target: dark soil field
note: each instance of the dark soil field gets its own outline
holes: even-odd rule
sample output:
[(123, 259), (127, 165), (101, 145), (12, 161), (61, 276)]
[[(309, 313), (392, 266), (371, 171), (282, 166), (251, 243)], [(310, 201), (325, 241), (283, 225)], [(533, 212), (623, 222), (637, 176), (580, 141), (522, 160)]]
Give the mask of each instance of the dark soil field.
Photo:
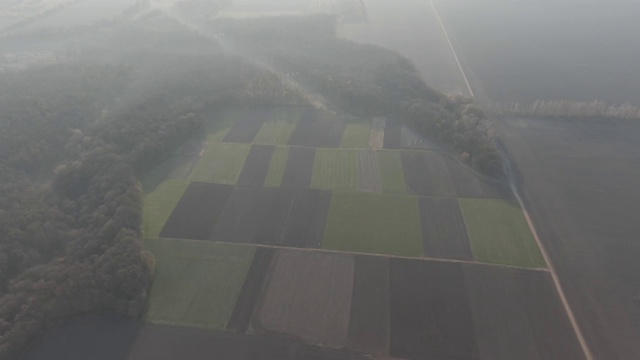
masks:
[(307, 188), (310, 186), (313, 173), (313, 169), (316, 149), (314, 148), (298, 147), (292, 146), (289, 150), (287, 163), (285, 168), (285, 172), (283, 176), (282, 183), (282, 187)]
[(45, 336), (31, 345), (25, 354), (14, 360), (126, 360), (142, 325), (139, 321), (126, 319), (115, 315), (102, 315), (68, 320), (55, 324), (48, 330)]
[(640, 359), (640, 261), (640, 222), (637, 217), (640, 212), (640, 123), (628, 121), (603, 121), (547, 119), (503, 119), (497, 123), (498, 133), (515, 167), (527, 207), (541, 239), (554, 265), (573, 311), (596, 359)]
[(245, 333), (248, 328), (259, 296), (262, 290), (265, 278), (276, 250), (269, 248), (257, 248), (255, 254), (239, 295), (234, 309), (227, 323), (227, 329), (238, 333)]
[(204, 240), (210, 237), (213, 226), (222, 212), (225, 205), (231, 194), (233, 186), (192, 182), (176, 206), (160, 233), (160, 237)]
[(454, 197), (455, 193), (445, 160), (445, 156), (438, 153), (426, 151), (406, 151), (402, 153), (402, 162), (408, 191), (413, 194), (422, 195), (441, 196)]
[(269, 111), (259, 107), (257, 108), (250, 108), (243, 111), (237, 116), (241, 116), (235, 122), (224, 138), (224, 142), (230, 142), (251, 143), (259, 132), (266, 120), (268, 120), (270, 116), (270, 111)]
[(367, 256), (355, 256), (355, 264), (354, 283), (351, 308), (351, 315), (346, 346), (349, 349), (371, 354), (384, 355), (388, 354), (389, 348), (389, 262), (388, 258)]
[(327, 111), (307, 108), (303, 110), (301, 120), (296, 127), (289, 140), (289, 145), (293, 145), (311, 147), (339, 147), (341, 142), (343, 133), (346, 127), (346, 123)]
[(236, 187), (213, 230), (211, 237), (213, 241), (240, 243), (248, 243), (302, 247), (318, 247), (323, 239), (331, 194), (326, 191), (307, 189), (272, 188), (250, 187)]
[(354, 261), (352, 256), (340, 254), (330, 254), (295, 250), (283, 249), (276, 252), (275, 261), (262, 302), (254, 320), (254, 327), (278, 333), (295, 336), (310, 344), (339, 348), (343, 348), (348, 334), (353, 285)]
[(391, 119), (387, 118), (385, 123), (384, 136), (384, 140), (383, 149), (401, 149), (401, 124), (399, 120)]
[[(191, 328), (148, 324), (141, 331), (130, 358), (109, 358), (109, 360), (209, 360), (341, 360), (365, 360), (365, 357), (356, 353), (343, 350), (334, 350), (307, 345), (288, 337), (270, 334), (262, 335), (246, 335), (224, 332)], [(81, 360), (87, 360), (93, 358), (85, 358)]]
[(390, 356), (407, 359), (463, 359), (468, 360), (479, 359), (471, 312), (468, 301), (466, 287), (461, 264), (457, 263), (435, 262), (392, 258), (390, 262), (391, 335), (390, 342)]
[(458, 202), (455, 198), (439, 198), (423, 197), (418, 199), (424, 246), (424, 255), (429, 257), (468, 260), (472, 260), (473, 258), (465, 224), (459, 207)]
[(247, 185), (262, 186), (269, 170), (270, 161), (275, 148), (274, 146), (264, 145), (253, 145), (238, 179), (238, 185)]
[(360, 179), (360, 190), (368, 192), (382, 192), (382, 182), (378, 160), (374, 150), (358, 150), (358, 160)]

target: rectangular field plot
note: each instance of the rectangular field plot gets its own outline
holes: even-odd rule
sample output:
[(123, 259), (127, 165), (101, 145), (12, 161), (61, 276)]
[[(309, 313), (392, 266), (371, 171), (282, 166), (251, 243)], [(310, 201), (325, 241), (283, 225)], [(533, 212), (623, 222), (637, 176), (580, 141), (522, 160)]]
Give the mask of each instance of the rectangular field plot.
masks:
[(271, 111), (271, 115), (267, 121), (262, 126), (254, 140), (254, 144), (279, 145), (286, 145), (290, 137), (298, 123), (300, 118), (302, 109), (295, 107), (283, 107), (281, 108), (273, 108)]
[(167, 238), (176, 238), (202, 240), (208, 239), (212, 231), (213, 227), (225, 206), (233, 188), (232, 186), (192, 182), (173, 210), (169, 218), (160, 232), (159, 236)]
[(406, 196), (394, 196), (379, 194), (351, 193), (333, 193), (328, 218), (326, 232), (322, 247), (326, 249), (359, 252), (421, 257), (423, 253), (418, 206), (415, 198)]
[(282, 182), (286, 166), (289, 155), (289, 147), (277, 146), (274, 150), (270, 160), (269, 167), (264, 183), (264, 186), (269, 187), (279, 187)]
[(289, 150), (286, 165), (281, 183), (282, 187), (299, 188), (308, 188), (311, 182), (314, 166), (314, 161), (316, 154), (316, 148), (296, 147), (290, 147)]
[(238, 115), (237, 110), (233, 109), (223, 111), (212, 116), (207, 122), (206, 135), (207, 133), (207, 142), (221, 142), (226, 136), (229, 131), (233, 126), (238, 117), (236, 116)]
[(407, 359), (433, 359), (444, 360), (453, 359), (475, 360), (479, 359), (472, 317), (461, 264), (457, 263), (415, 260), (392, 258), (390, 264), (390, 353), (392, 357)]
[(246, 159), (252, 146), (246, 144), (218, 143), (209, 143), (200, 160), (190, 175), (190, 179), (194, 181), (234, 185), (237, 181), (239, 175), (243, 168)]
[(210, 238), (215, 241), (226, 242), (263, 244), (299, 247), (318, 247), (323, 237), (329, 204), (330, 194), (324, 191), (307, 189), (299, 190), (280, 188), (237, 187), (233, 192)]
[(355, 269), (350, 322), (346, 348), (368, 354), (387, 355), (389, 348), (389, 265), (388, 258), (375, 256), (355, 256)]
[(179, 180), (167, 180), (159, 185), (154, 191), (146, 195), (144, 200), (143, 217), (144, 238), (155, 238), (159, 235), (167, 220), (168, 219), (189, 185), (189, 181)]
[(302, 117), (289, 139), (288, 145), (293, 145), (311, 147), (338, 147), (342, 139), (343, 132), (346, 126), (345, 122), (329, 112), (324, 110), (319, 110), (308, 108), (302, 110)]
[(382, 180), (383, 190), (386, 193), (406, 193), (406, 187), (400, 152), (396, 151), (377, 151), (377, 157), (379, 164), (380, 172)]
[(361, 122), (349, 123), (347, 124), (342, 136), (341, 147), (346, 148), (368, 148), (371, 135), (371, 124), (367, 121), (359, 121)]
[(360, 182), (359, 190), (367, 192), (374, 192), (378, 193), (382, 192), (382, 180), (380, 174), (379, 163), (377, 157), (376, 151), (372, 150), (358, 150), (358, 166)]
[(422, 229), (422, 235), (424, 243), (424, 254), (429, 257), (444, 258), (466, 260), (471, 260), (472, 256), (470, 246), (464, 221), (457, 200), (453, 198), (435, 198), (425, 197), (418, 199)]
[(392, 119), (386, 119), (384, 133), (383, 149), (401, 149), (401, 124), (398, 120)]
[(311, 184), (311, 188), (328, 189), (354, 190), (359, 188), (360, 183), (359, 172), (358, 154), (355, 150), (333, 149), (317, 149), (316, 152)]
[[(540, 356), (533, 334), (530, 320), (512, 271), (508, 269), (478, 265), (463, 265), (464, 271), (473, 318), (479, 352), (482, 360), (538, 360), (547, 358)], [(556, 339), (547, 338), (552, 342)], [(541, 293), (534, 297), (543, 296)]]
[(233, 125), (224, 138), (224, 142), (248, 143), (252, 142), (264, 124), (270, 118), (271, 108), (256, 107), (256, 108), (239, 109), (235, 115), (236, 119)]
[(402, 151), (401, 156), (407, 187), (410, 193), (421, 195), (440, 196), (453, 197), (456, 195), (448, 171), (445, 161), (444, 156), (438, 153), (423, 151)]
[(238, 185), (245, 185), (262, 186), (269, 171), (270, 164), (272, 155), (275, 147), (266, 145), (253, 145), (246, 160), (242, 171), (238, 179)]
[(518, 206), (504, 200), (494, 199), (459, 199), (460, 206), (462, 211), (468, 232), (474, 257), (477, 261), (526, 267), (537, 267), (541, 268), (546, 266), (543, 258), (521, 210)]
[(147, 241), (146, 246), (154, 254), (157, 264), (156, 271), (150, 294), (148, 309), (146, 316), (147, 320), (156, 323), (223, 329), (232, 313), (255, 252), (253, 247), (193, 241), (157, 239)]
[(263, 296), (263, 300), (255, 319), (264, 329), (278, 333), (288, 334), (302, 339), (309, 344), (340, 348), (344, 346), (348, 332), (353, 284), (354, 260), (352, 256), (341, 254), (332, 254), (283, 249), (276, 252), (272, 272)]
[(384, 132), (386, 119), (382, 117), (376, 117), (372, 119), (370, 136), (369, 143), (369, 147), (376, 150), (384, 148)]

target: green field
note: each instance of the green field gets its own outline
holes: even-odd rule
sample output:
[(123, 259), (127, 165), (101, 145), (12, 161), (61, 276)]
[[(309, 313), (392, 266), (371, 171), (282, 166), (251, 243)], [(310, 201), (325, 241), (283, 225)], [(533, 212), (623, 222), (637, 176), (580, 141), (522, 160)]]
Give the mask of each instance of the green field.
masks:
[(275, 145), (286, 145), (297, 124), (298, 124), (300, 110), (294, 107), (290, 108), (275, 109), (272, 119), (264, 123), (264, 124), (254, 139), (254, 144)]
[(423, 253), (423, 247), (418, 208), (416, 198), (408, 196), (394, 196), (385, 194), (359, 193), (334, 193), (331, 202), (325, 236), (322, 247), (326, 249), (359, 252), (421, 257)]
[(358, 155), (357, 151), (341, 149), (324, 149), (318, 148), (316, 151), (311, 184), (312, 188), (324, 189), (347, 190), (356, 190), (359, 186), (359, 180)]
[(546, 266), (544, 260), (520, 208), (504, 200), (496, 199), (458, 199), (468, 232), (474, 257), (477, 261), (517, 266), (542, 268)]
[(266, 177), (264, 185), (266, 187), (279, 187), (281, 184), (286, 166), (289, 152), (289, 147), (279, 146), (274, 149), (270, 163), (269, 170)]
[(233, 185), (236, 183), (245, 161), (250, 151), (251, 144), (225, 143), (209, 143), (205, 151), (200, 160), (190, 175), (190, 179), (194, 181)]
[(233, 310), (255, 252), (254, 247), (207, 242), (161, 239), (155, 239), (146, 241), (146, 247), (156, 256), (157, 266), (149, 297), (150, 297), (146, 319), (155, 323), (189, 326), (217, 329), (223, 329)]
[(382, 179), (383, 191), (386, 193), (406, 193), (406, 186), (400, 153), (399, 151), (379, 150), (377, 153), (378, 162)]
[(347, 124), (342, 137), (341, 143), (341, 147), (346, 148), (368, 148), (371, 134), (371, 124), (363, 121), (364, 122), (351, 123)]
[(159, 234), (170, 215), (189, 185), (189, 181), (183, 180), (172, 180), (170, 179), (162, 183), (153, 191), (145, 196), (143, 212), (143, 229), (145, 238), (156, 238)]

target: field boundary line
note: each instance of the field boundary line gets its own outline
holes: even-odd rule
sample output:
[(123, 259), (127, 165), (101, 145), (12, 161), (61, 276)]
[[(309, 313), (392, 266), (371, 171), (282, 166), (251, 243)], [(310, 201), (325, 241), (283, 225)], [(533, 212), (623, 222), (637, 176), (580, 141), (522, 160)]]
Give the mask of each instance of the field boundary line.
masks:
[(448, 44), (457, 64), (461, 74), (466, 84), (472, 99), (475, 100), (475, 96), (459, 59), (446, 29), (444, 25), (437, 9), (435, 5), (432, 0), (430, 0), (431, 6), (435, 14), (440, 26), (443, 31)]
[(586, 360), (593, 360), (595, 359), (588, 345), (564, 292), (554, 266), (548, 254), (539, 237), (532, 220), (519, 193), (515, 183), (511, 183), (511, 189), (520, 205), (522, 211), (539, 248), (547, 265), (549, 273), (550, 273), (556, 289), (579, 343), (584, 354)]

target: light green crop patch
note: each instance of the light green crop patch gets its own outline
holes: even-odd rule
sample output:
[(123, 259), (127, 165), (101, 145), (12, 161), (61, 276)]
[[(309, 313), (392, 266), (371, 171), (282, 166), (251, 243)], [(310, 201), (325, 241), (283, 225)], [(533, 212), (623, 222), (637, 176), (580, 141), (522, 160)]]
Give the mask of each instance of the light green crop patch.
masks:
[(155, 323), (216, 329), (224, 329), (234, 308), (255, 253), (254, 247), (196, 241), (163, 239), (155, 239), (146, 241), (146, 246), (156, 258), (156, 271), (150, 293), (150, 300), (145, 320)]
[(251, 144), (227, 143), (209, 143), (200, 160), (190, 175), (190, 179), (194, 181), (215, 183), (220, 184), (235, 185), (243, 167), (251, 148)]
[(272, 118), (264, 124), (254, 139), (254, 144), (277, 145), (286, 145), (288, 142), (290, 137), (299, 121), (300, 114), (300, 110), (292, 107), (293, 108), (287, 108), (275, 109)]
[(423, 244), (422, 240), (418, 205), (415, 197), (407, 196), (394, 196), (385, 194), (361, 193), (334, 193), (331, 202), (325, 236), (322, 247), (326, 249), (347, 251), (418, 257), (423, 256)]
[(368, 148), (371, 135), (371, 124), (367, 122), (362, 121), (362, 122), (351, 123), (347, 124), (341, 140), (341, 147), (346, 148)]
[(377, 152), (378, 162), (382, 179), (382, 185), (384, 193), (406, 193), (406, 185), (400, 152), (392, 150), (381, 150)]
[(521, 209), (517, 206), (501, 199), (459, 199), (460, 206), (466, 225), (474, 257), (476, 261), (525, 267), (540, 268), (547, 267)]
[(311, 188), (324, 189), (347, 190), (354, 190), (358, 189), (360, 183), (358, 161), (358, 153), (354, 150), (317, 148), (316, 152), (311, 183)]
[(218, 114), (213, 118), (208, 121), (206, 130), (207, 136), (207, 141), (212, 142), (219, 142), (223, 141), (223, 140), (238, 118), (237, 110), (229, 110)]
[(289, 152), (289, 147), (280, 146), (275, 148), (273, 153), (271, 159), (268, 172), (265, 180), (264, 187), (278, 187), (281, 185), (285, 170), (288, 158)]
[(161, 231), (177, 204), (189, 185), (189, 181), (185, 180), (167, 180), (162, 183), (153, 191), (145, 196), (143, 211), (143, 229), (145, 238), (154, 238), (158, 237)]

